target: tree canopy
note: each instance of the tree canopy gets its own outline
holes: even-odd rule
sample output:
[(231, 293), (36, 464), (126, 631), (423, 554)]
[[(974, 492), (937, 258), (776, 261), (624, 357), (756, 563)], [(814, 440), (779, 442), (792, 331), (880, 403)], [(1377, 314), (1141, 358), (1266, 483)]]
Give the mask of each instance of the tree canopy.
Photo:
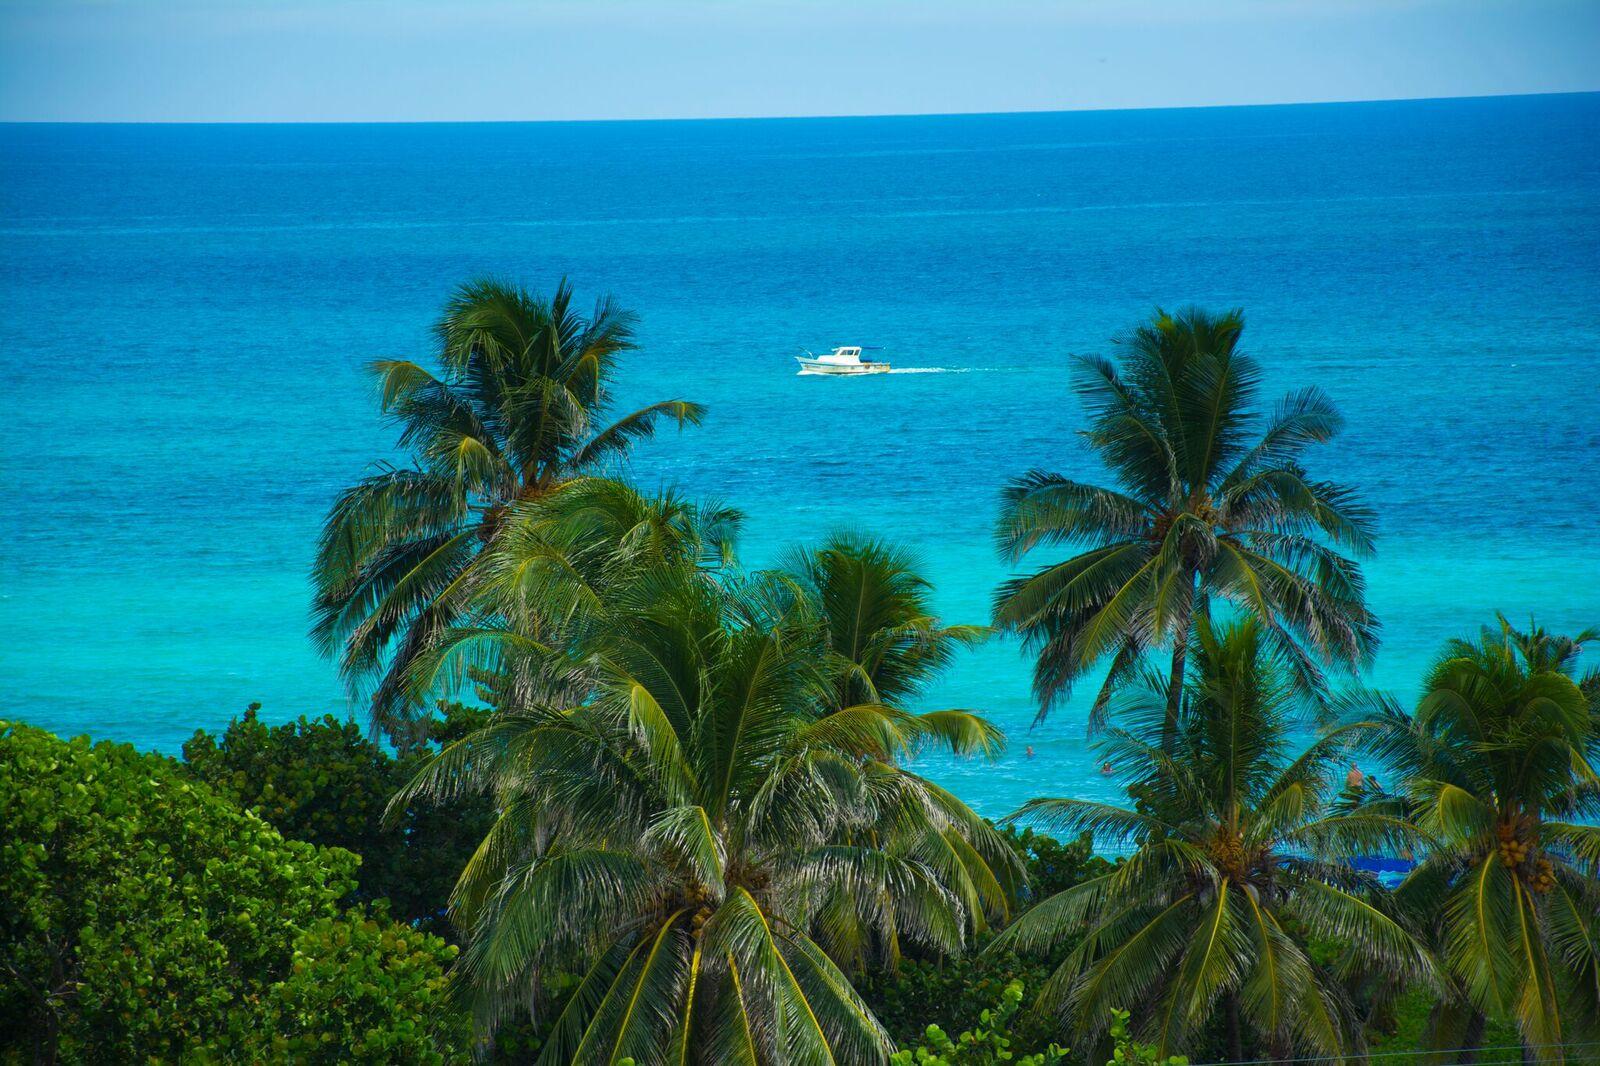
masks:
[(1332, 439), (1343, 424), (1338, 410), (1321, 390), (1310, 386), (1285, 395), (1269, 414), (1260, 407), (1262, 367), (1241, 349), (1243, 315), (1191, 309), (1172, 315), (1161, 312), (1122, 339), (1120, 361), (1091, 355), (1076, 359), (1074, 386), (1089, 418), (1083, 440), (1114, 481), (1114, 488), (1035, 469), (1005, 487), (996, 534), (1001, 555), (1013, 564), (1039, 549), (1067, 548), (1074, 554), (1004, 583), (996, 594), (995, 621), (1036, 651), (1034, 686), (1041, 716), (1097, 663), (1111, 663), (1090, 720), (1101, 723), (1113, 691), (1136, 677), (1148, 654), (1170, 649), (1168, 735), (1174, 729), (1187, 645), (1196, 621), (1216, 599), (1258, 619), (1263, 639), (1284, 657), (1297, 684), (1313, 694), (1323, 690), (1323, 665), (1356, 666), (1365, 663), (1376, 644), (1378, 623), (1365, 604), (1364, 580), (1357, 559), (1373, 550), (1374, 515), (1353, 490), (1310, 475), (1301, 463), (1309, 448)]
[(1595, 630), (1565, 638), (1534, 627), (1521, 633), (1502, 618), (1497, 628), (1485, 628), (1476, 639), (1451, 640), (1429, 671), (1414, 712), (1407, 714), (1390, 698), (1379, 697), (1378, 719), (1385, 725), (1374, 749), (1399, 774), (1400, 794), (1387, 803), (1415, 820), (1434, 842), (1427, 856), (1396, 890), (1397, 899), (1427, 927), (1441, 930), (1439, 946), (1457, 996), (1435, 1015), (1436, 1035), (1446, 1041), (1481, 1025), (1482, 1014), (1513, 1018), (1539, 1058), (1559, 1058), (1564, 1043), (1600, 1040), (1600, 827), (1600, 688), (1594, 676), (1574, 678), (1580, 646), (1600, 636)]
[(634, 316), (603, 298), (586, 317), (575, 307), (573, 290), (564, 279), (548, 299), (506, 282), (482, 278), (461, 286), (447, 302), (434, 330), (438, 343), (437, 370), (412, 360), (386, 359), (373, 364), (383, 411), (399, 431), (399, 446), (411, 456), (411, 466), (382, 468), (341, 492), (325, 521), (315, 565), (314, 638), (323, 651), (336, 659), (352, 690), (370, 699), (374, 723), (405, 744), (422, 704), (406, 685), (413, 662), (444, 629), (459, 623), (480, 551), (497, 541), (511, 508), (624, 454), (631, 444), (651, 435), (663, 420), (683, 425), (700, 421), (703, 408), (681, 399), (653, 403), (608, 423), (610, 379), (619, 358), (634, 347)]
[(947, 643), (965, 638), (931, 617), (923, 583), (900, 553), (869, 542), (839, 540), (807, 555), (800, 571), (749, 574), (724, 568), (678, 500), (649, 500), (613, 487), (579, 481), (522, 510), (522, 535), (495, 549), (494, 570), (520, 576), (494, 592), (498, 628), (466, 637), (476, 656), (488, 648), (525, 683), (486, 728), (441, 751), (400, 799), (489, 791), (500, 814), (456, 889), (453, 906), (469, 937), (459, 972), (490, 1019), (538, 997), (549, 973), (567, 968), (584, 976), (556, 1019), (543, 1061), (657, 1060), (796, 1062), (882, 1061), (891, 1049), (886, 1036), (845, 972), (917, 944), (945, 954), (1009, 911), (1020, 864), (1010, 844), (952, 795), (899, 765), (899, 757), (928, 743), (979, 754), (994, 750), (999, 737), (982, 719), (961, 710), (911, 713), (887, 700), (917, 688), (947, 657)]
[[(994, 947), (1033, 952), (1081, 937), (1040, 993), (1040, 1005), (1091, 1037), (1120, 1004), (1146, 1005), (1139, 1023), (1163, 1055), (1193, 1039), (1218, 1009), (1228, 1018), (1232, 1058), (1241, 1058), (1241, 1024), (1249, 1026), (1268, 1055), (1342, 1056), (1361, 1050), (1363, 1029), (1340, 977), (1368, 969), (1430, 979), (1435, 967), (1404, 922), (1387, 911), (1377, 881), (1349, 866), (1348, 860), (1377, 848), (1413, 844), (1418, 836), (1403, 819), (1378, 812), (1329, 810), (1330, 776), (1366, 723), (1336, 729), (1297, 754), (1290, 747), (1296, 695), (1285, 657), (1255, 618), (1219, 625), (1200, 617), (1174, 743), (1167, 743), (1164, 679), (1152, 679), (1147, 700), (1125, 709), (1129, 727), (1108, 730), (1101, 748), (1128, 775), (1136, 809), (1073, 798), (1035, 799), (1015, 814), (1051, 826), (1132, 840), (1137, 850), (1119, 868), (1060, 893), (1027, 911), (995, 940)], [(1345, 945), (1337, 969), (1312, 958), (1307, 936)]]
[(348, 852), (285, 839), (265, 821), (224, 801), (162, 757), (137, 753), (130, 746), (59, 739), (38, 729), (0, 720), (0, 1040), (30, 1051), (36, 1061), (176, 1061), (194, 1058), (243, 1063), (278, 1057), (280, 1037), (298, 1047), (342, 1048), (345, 1062), (438, 1061), (467, 1047), (464, 1030), (441, 1011), (445, 968), (455, 950), (433, 937), (398, 926), (381, 913), (342, 912), (337, 903), (353, 886), (358, 858)]
[[(393, 917), (449, 937), (445, 908), (451, 886), (475, 849), (492, 816), (487, 802), (464, 802), (445, 809), (419, 803), (386, 822), (386, 810), (393, 796), (415, 773), (428, 751), (421, 748), (397, 757), (372, 740), (358, 724), (328, 715), (269, 726), (259, 718), (259, 706), (253, 705), (218, 734), (199, 731), (183, 745), (183, 770), (233, 803), (256, 812), (288, 838), (351, 851), (362, 858), (350, 902), (386, 900)], [(487, 712), (457, 704), (442, 706), (428, 725), (433, 743), (448, 742), (481, 725)]]

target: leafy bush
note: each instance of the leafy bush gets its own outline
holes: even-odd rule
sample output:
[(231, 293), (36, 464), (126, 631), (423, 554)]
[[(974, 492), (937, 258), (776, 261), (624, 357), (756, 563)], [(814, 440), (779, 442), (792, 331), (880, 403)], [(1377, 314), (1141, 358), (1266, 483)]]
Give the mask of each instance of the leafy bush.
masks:
[(1162, 1058), (1154, 1045), (1134, 1041), (1128, 1024), (1131, 1015), (1127, 1010), (1113, 1009), (1111, 1013), (1113, 1020), (1108, 1034), (1113, 1042), (1112, 1057), (1105, 1066), (1187, 1066), (1188, 1060), (1185, 1056), (1172, 1055)]
[(470, 1028), (464, 1015), (439, 1009), (447, 994), (446, 970), (458, 950), (436, 937), (390, 921), (381, 904), (369, 913), (359, 909), (318, 921), (296, 939), (289, 975), (271, 988), (264, 1015), (274, 1058), (307, 1064), (348, 1062), (436, 1064), (447, 1062), (442, 1049), (464, 1050), (470, 1043)]
[(1111, 871), (1115, 864), (1094, 854), (1092, 834), (1085, 832), (1071, 842), (1064, 842), (1029, 828), (1019, 828), (1013, 825), (1002, 830), (1026, 862), (1028, 899), (1038, 901)]
[(389, 786), (391, 759), (353, 723), (339, 723), (332, 715), (270, 727), (258, 720), (259, 704), (252, 703), (241, 718), (232, 719), (219, 737), (200, 730), (182, 747), (187, 769), (219, 794), (257, 813), (292, 838), (343, 847), (359, 854), (377, 853), (378, 820), (374, 818), (394, 792)]
[(982, 1010), (976, 1026), (962, 1032), (954, 1041), (936, 1024), (928, 1025), (917, 1047), (899, 1050), (891, 1056), (891, 1066), (989, 1066), (1000, 1063), (1014, 1063), (1018, 1066), (1055, 1066), (1063, 1061), (1068, 1050), (1052, 1043), (1039, 1052), (1024, 1054), (1019, 1058), (1013, 1048), (1017, 1041), (1010, 1027), (1023, 1001), (1023, 982), (1014, 979), (1004, 989), (994, 1006)]
[[(1439, 994), (1427, 985), (1412, 985), (1368, 1021), (1368, 1055), (1374, 1064), (1392, 1063), (1396, 1066), (1434, 1066), (1455, 1060), (1457, 1053), (1453, 1051), (1428, 1052), (1442, 1044), (1449, 1048), (1468, 1046), (1480, 1049), (1509, 1049), (1519, 1047), (1521, 1039), (1514, 1022), (1501, 1018), (1485, 1018), (1478, 1030), (1442, 1040), (1433, 1028), (1438, 1019)], [(1500, 1057), (1492, 1054), (1479, 1055), (1484, 1062)]]
[[(323, 1020), (306, 1015), (291, 1028), (333, 1045), (359, 1025), (369, 1045), (410, 1040), (406, 1021), (445, 1015), (440, 991), (445, 945), (378, 918), (341, 915), (337, 904), (354, 886), (357, 857), (345, 851), (287, 839), (253, 813), (239, 810), (159, 756), (139, 754), (131, 746), (58, 739), (44, 731), (0, 720), (0, 1059), (27, 1051), (41, 1061), (259, 1061), (270, 1056), (261, 1043), (311, 995), (307, 981), (321, 982), (324, 995), (353, 998)], [(338, 929), (367, 921), (400, 937), (355, 969)], [(448, 1034), (437, 1042), (441, 1053), (457, 1046)], [(373, 1032), (387, 1026), (402, 1030), (397, 1036)]]
[[(929, 1024), (915, 1045), (903, 1048), (890, 1057), (891, 1066), (991, 1066), (1003, 1063), (1019, 1066), (1056, 1066), (1066, 1060), (1068, 1049), (1057, 1044), (1022, 1038), (1013, 1030), (1024, 998), (1024, 984), (1018, 979), (1008, 983), (993, 1007), (982, 1010), (977, 1023), (952, 1040), (938, 1024)], [(1176, 1055), (1160, 1057), (1154, 1045), (1134, 1041), (1128, 1024), (1130, 1012), (1113, 1008), (1108, 1036), (1111, 1042), (1111, 1057), (1105, 1066), (1187, 1066), (1188, 1058)], [(1019, 1045), (1041, 1048), (1030, 1053), (1017, 1050)]]
[[(388, 899), (394, 916), (445, 936), (449, 931), (444, 909), (455, 880), (487, 830), (492, 814), (486, 801), (462, 801), (445, 810), (425, 805), (413, 806), (394, 826), (384, 824), (385, 809), (391, 797), (413, 776), (426, 750), (396, 758), (367, 738), (359, 726), (327, 716), (269, 727), (258, 720), (259, 704), (252, 704), (241, 718), (232, 720), (219, 737), (200, 730), (182, 747), (189, 773), (222, 795), (271, 822), (286, 837), (355, 852), (362, 858), (351, 902)], [(433, 720), (430, 738), (438, 743), (455, 738), (482, 721), (484, 712), (458, 705), (440, 705), (441, 716)]]
[[(914, 1045), (928, 1029), (930, 1005), (937, 1005), (941, 1022), (958, 1031), (980, 1025), (983, 1013), (1002, 1000), (1009, 985), (1017, 982), (1034, 988), (1049, 977), (1050, 968), (1039, 960), (1023, 959), (1009, 953), (979, 955), (980, 944), (966, 955), (942, 960), (903, 960), (894, 973), (872, 973), (856, 981), (859, 991), (885, 1029), (899, 1045)], [(1050, 1034), (1047, 1022), (1025, 1013), (1017, 1022), (1018, 1034), (1025, 1043), (1042, 1043)]]

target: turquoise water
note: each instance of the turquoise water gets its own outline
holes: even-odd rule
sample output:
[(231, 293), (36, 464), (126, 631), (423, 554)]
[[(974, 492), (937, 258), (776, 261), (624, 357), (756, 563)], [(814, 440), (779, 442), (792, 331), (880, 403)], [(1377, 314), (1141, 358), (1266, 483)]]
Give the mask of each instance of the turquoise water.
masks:
[[(1505, 611), (1567, 629), (1600, 621), (1600, 384), (1600, 95), (1467, 101), (1010, 116), (656, 123), (378, 126), (0, 126), (0, 315), (7, 415), (0, 423), (0, 714), (169, 750), (259, 699), (271, 718), (347, 709), (332, 671), (306, 642), (306, 572), (318, 521), (333, 492), (388, 449), (361, 366), (378, 355), (427, 353), (426, 326), (450, 286), (469, 275), (494, 272), (547, 287), (568, 273), (585, 293), (608, 290), (641, 313), (643, 349), (623, 370), (622, 401), (685, 396), (711, 405), (708, 425), (640, 452), (634, 476), (732, 502), (748, 512), (747, 561), (842, 526), (890, 533), (920, 551), (951, 620), (981, 623), (1002, 569), (988, 541), (1000, 483), (1033, 465), (1090, 477), (1064, 355), (1107, 350), (1109, 337), (1159, 304), (1241, 305), (1274, 389), (1319, 382), (1348, 413), (1348, 434), (1316, 458), (1317, 470), (1358, 484), (1382, 513), (1381, 552), (1368, 571), (1385, 638), (1372, 680), (1407, 694), (1438, 642)], [(1112, 794), (1085, 745), (1081, 701), (1032, 731), (1027, 666), (1014, 646), (999, 642), (961, 659), (928, 703), (981, 708), (1012, 732), (1013, 749), (996, 764), (936, 762), (931, 770), (990, 814), (1035, 794)], [(883, 344), (896, 366), (925, 370), (858, 381), (795, 376), (792, 353), (842, 343)]]

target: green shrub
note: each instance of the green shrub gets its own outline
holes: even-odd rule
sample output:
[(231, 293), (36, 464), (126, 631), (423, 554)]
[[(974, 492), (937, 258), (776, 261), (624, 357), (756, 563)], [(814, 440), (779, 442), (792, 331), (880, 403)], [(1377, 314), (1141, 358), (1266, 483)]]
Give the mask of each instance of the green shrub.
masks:
[(1068, 1050), (1052, 1043), (1037, 1052), (1020, 1054), (1014, 1047), (1019, 1043), (1011, 1027), (1023, 1001), (1023, 983), (1014, 979), (1006, 986), (993, 1006), (982, 1010), (976, 1025), (962, 1032), (954, 1041), (936, 1024), (928, 1025), (918, 1045), (898, 1051), (891, 1056), (891, 1066), (990, 1066), (1001, 1063), (1011, 1063), (1017, 1066), (1054, 1066), (1064, 1061)]
[(1019, 828), (1013, 825), (1002, 830), (1026, 862), (1028, 900), (1041, 900), (1111, 871), (1115, 863), (1094, 855), (1092, 834), (1084, 833), (1073, 841), (1063, 842), (1029, 828)]
[[(418, 804), (391, 826), (383, 820), (389, 799), (415, 774), (423, 750), (396, 759), (366, 736), (359, 726), (327, 716), (269, 727), (258, 720), (258, 704), (252, 704), (241, 718), (232, 720), (220, 736), (198, 731), (182, 748), (189, 773), (238, 805), (253, 810), (290, 838), (348, 850), (362, 857), (350, 903), (388, 899), (393, 916), (443, 935), (450, 934), (444, 911), (455, 880), (488, 829), (492, 813), (487, 800), (453, 804), (448, 811)], [(458, 705), (441, 705), (441, 716), (433, 720), (431, 740), (453, 740), (481, 719), (484, 712)]]
[[(1387, 1063), (1411, 1066), (1435, 1066), (1452, 1060), (1453, 1052), (1444, 1051), (1426, 1054), (1438, 1045), (1451, 1049), (1469, 1044), (1477, 1048), (1518, 1048), (1522, 1040), (1514, 1023), (1504, 1018), (1486, 1018), (1475, 1037), (1458, 1032), (1434, 1033), (1433, 1024), (1438, 1020), (1439, 996), (1437, 991), (1425, 985), (1416, 985), (1406, 989), (1372, 1019), (1368, 1027), (1368, 1053), (1375, 1066)], [(1498, 1055), (1487, 1054), (1479, 1056), (1484, 1062), (1494, 1059)]]
[(447, 969), (458, 950), (441, 939), (390, 921), (381, 904), (369, 913), (359, 909), (318, 921), (296, 939), (289, 975), (270, 989), (264, 1013), (273, 1058), (309, 1064), (380, 1063), (443, 1064), (447, 1052), (462, 1053), (470, 1046), (470, 1028), (463, 1013), (438, 1010), (447, 997)]
[[(982, 1013), (1001, 1001), (1009, 985), (1017, 983), (1036, 988), (1049, 977), (1050, 967), (1039, 960), (1021, 958), (1009, 953), (981, 955), (981, 943), (966, 955), (942, 960), (903, 960), (895, 972), (869, 974), (857, 981), (857, 988), (896, 1043), (909, 1046), (922, 1038), (930, 1022), (930, 1008), (937, 1009), (939, 1022), (957, 1031), (981, 1024)], [(1047, 1022), (1025, 1013), (1017, 1022), (1023, 1042), (1038, 1043), (1051, 1036)]]
[(1107, 1061), (1106, 1066), (1187, 1066), (1188, 1060), (1185, 1056), (1172, 1055), (1162, 1058), (1154, 1045), (1134, 1041), (1128, 1024), (1131, 1015), (1127, 1010), (1112, 1009), (1111, 1014), (1113, 1020), (1108, 1034), (1113, 1044), (1112, 1058)]
[(182, 746), (186, 769), (218, 793), (259, 814), (287, 836), (366, 854), (381, 852), (378, 817), (392, 792), (392, 760), (355, 725), (327, 715), (315, 721), (305, 719), (271, 728), (258, 719), (259, 704), (252, 704), (217, 737), (201, 730)]
[[(334, 966), (316, 937), (335, 923), (366, 919), (340, 917), (338, 903), (354, 886), (357, 858), (348, 852), (285, 839), (259, 816), (238, 809), (161, 757), (137, 753), (131, 746), (58, 739), (38, 729), (0, 720), (0, 978), (0, 1049), (46, 1061), (130, 1062), (200, 1060), (254, 1062), (286, 1005), (301, 997), (291, 965), (298, 956), (307, 968)], [(367, 968), (379, 974), (400, 997), (379, 1009), (372, 1002), (347, 1006), (347, 1018), (387, 1016), (388, 1025), (444, 1015), (439, 988), (442, 944), (431, 940), (407, 954), (380, 954)]]

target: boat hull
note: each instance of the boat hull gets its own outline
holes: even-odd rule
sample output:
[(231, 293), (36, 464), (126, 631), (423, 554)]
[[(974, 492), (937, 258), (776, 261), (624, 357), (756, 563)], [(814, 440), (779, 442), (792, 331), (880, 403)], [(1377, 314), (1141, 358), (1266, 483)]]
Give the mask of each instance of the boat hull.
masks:
[(886, 373), (890, 371), (890, 364), (886, 362), (865, 362), (854, 364), (827, 363), (796, 357), (801, 369), (798, 373), (807, 375), (852, 376)]

